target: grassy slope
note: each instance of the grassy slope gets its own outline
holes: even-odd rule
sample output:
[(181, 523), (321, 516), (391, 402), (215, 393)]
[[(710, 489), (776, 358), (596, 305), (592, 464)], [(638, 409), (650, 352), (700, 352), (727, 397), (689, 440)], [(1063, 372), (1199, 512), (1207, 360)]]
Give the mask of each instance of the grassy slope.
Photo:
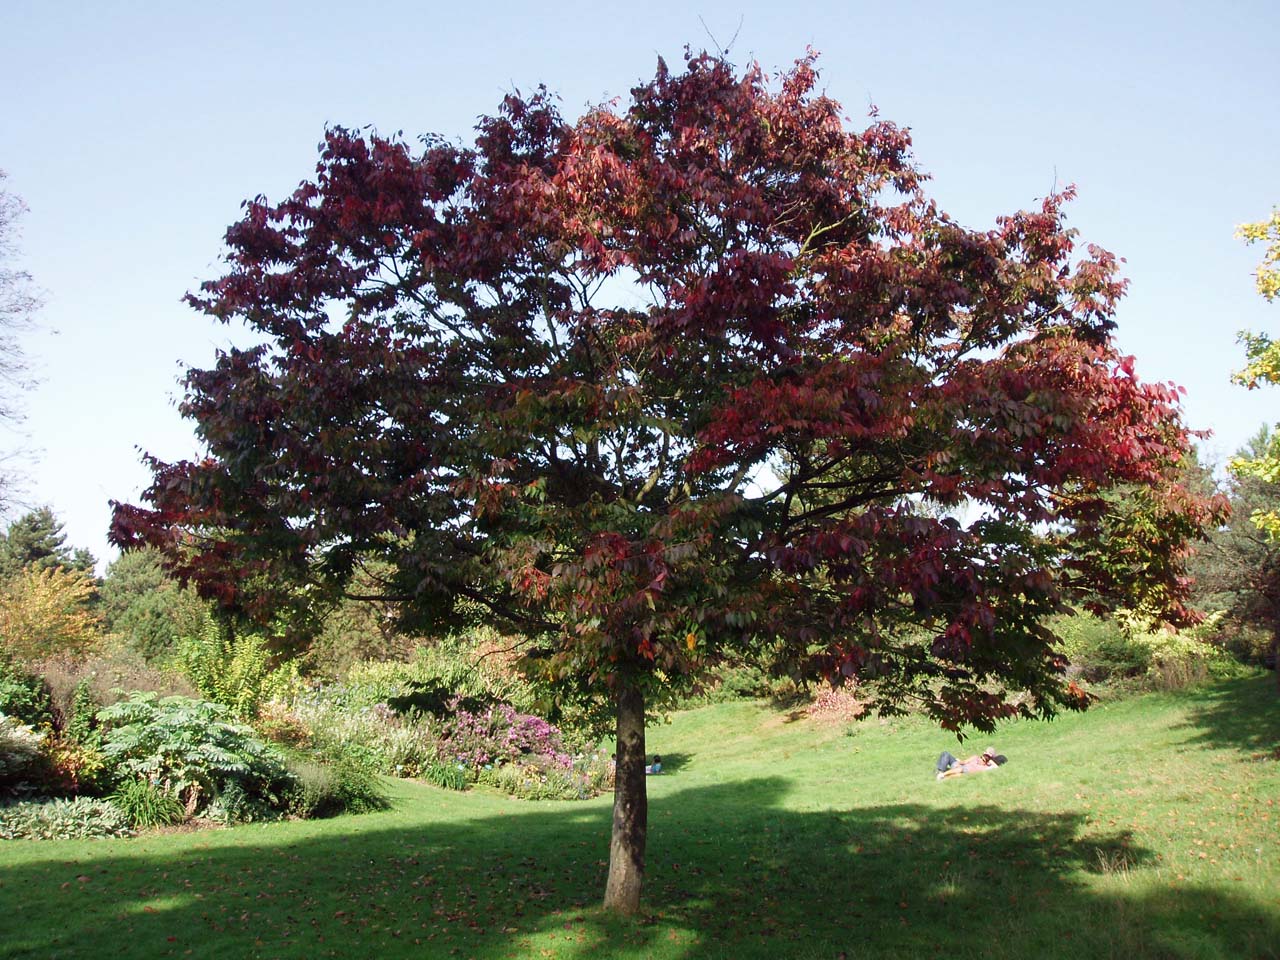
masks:
[(753, 704), (729, 704), (682, 713), (650, 733), (650, 748), (663, 754), (669, 773), (650, 780), (649, 917), (635, 924), (606, 919), (594, 908), (603, 884), (610, 803), (525, 803), (485, 793), (456, 794), (410, 783), (397, 784), (395, 810), (367, 816), (115, 841), (0, 844), (0, 957), (543, 957), (588, 958), (843, 957), (1280, 957), (1280, 762), (1260, 758), (1280, 742), (1280, 709), (1269, 677), (1189, 693), (1139, 698), (1044, 724), (1012, 724), (991, 740), (1012, 760), (996, 773), (939, 783), (931, 775), (934, 758), (955, 741), (920, 723), (866, 721), (851, 736)]

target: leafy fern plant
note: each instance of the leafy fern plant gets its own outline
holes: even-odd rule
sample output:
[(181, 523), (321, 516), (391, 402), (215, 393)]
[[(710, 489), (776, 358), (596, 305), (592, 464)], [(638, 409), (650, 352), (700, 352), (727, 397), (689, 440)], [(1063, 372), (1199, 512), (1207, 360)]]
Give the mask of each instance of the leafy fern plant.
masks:
[(193, 813), (233, 784), (249, 797), (273, 805), (281, 805), (293, 781), (280, 755), (255, 736), (250, 728), (231, 722), (227, 706), (178, 696), (158, 698), (153, 693), (135, 693), (129, 698), (99, 712), (98, 717), (104, 737), (104, 752), (121, 776), (157, 783), (184, 801), (187, 813)]
[(201, 695), (210, 700), (227, 706), (238, 720), (249, 720), (257, 716), (261, 706), (272, 699), (286, 694), (297, 677), (296, 668), (291, 665), (278, 668), (273, 666), (271, 655), (264, 637), (249, 633), (233, 635), (210, 617), (206, 617), (203, 628), (197, 633), (179, 641), (179, 657), (182, 669)]

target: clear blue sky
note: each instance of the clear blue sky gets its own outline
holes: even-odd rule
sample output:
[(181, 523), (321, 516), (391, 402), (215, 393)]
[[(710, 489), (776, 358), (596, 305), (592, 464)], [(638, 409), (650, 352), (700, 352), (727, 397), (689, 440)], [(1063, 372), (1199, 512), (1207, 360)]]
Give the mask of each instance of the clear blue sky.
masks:
[(505, 91), (546, 83), (571, 117), (651, 76), (658, 55), (678, 63), (684, 44), (710, 45), (699, 16), (722, 43), (739, 31), (731, 57), (777, 70), (815, 46), (827, 90), (858, 124), (872, 101), (886, 118), (909, 127), (940, 204), (970, 227), (990, 226), (995, 216), (1031, 205), (1056, 184), (1076, 183), (1081, 195), (1069, 216), (1084, 238), (1125, 257), (1132, 290), (1121, 310), (1119, 340), (1145, 378), (1183, 383), (1189, 423), (1215, 431), (1208, 452), (1228, 455), (1265, 421), (1280, 419), (1280, 393), (1246, 392), (1228, 381), (1241, 362), (1236, 330), (1280, 328), (1280, 309), (1255, 296), (1251, 274), (1260, 254), (1232, 238), (1235, 224), (1264, 217), (1280, 199), (1279, 3), (1255, 2), (897, 3), (744, 4), (440, 3), (96, 2), (6, 0), (0, 11), (0, 165), (30, 208), (22, 238), (25, 265), (49, 294), (41, 332), (28, 340), (44, 381), (27, 399), (33, 461), (25, 466), (27, 502), (53, 506), (73, 542), (107, 558), (108, 499), (136, 499), (148, 479), (138, 447), (170, 460), (195, 453), (191, 429), (174, 410), (181, 362), (203, 367), (232, 334), (183, 307), (181, 295), (216, 273), (222, 234), (247, 196), (280, 197), (310, 174), (326, 123), (467, 138), (477, 116), (494, 110)]

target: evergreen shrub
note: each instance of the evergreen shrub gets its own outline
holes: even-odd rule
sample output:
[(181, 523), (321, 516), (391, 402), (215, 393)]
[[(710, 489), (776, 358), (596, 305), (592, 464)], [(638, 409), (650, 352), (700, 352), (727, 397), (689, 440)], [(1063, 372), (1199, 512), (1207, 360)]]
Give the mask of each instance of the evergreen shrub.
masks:
[(51, 726), (53, 719), (53, 703), (48, 685), (43, 678), (0, 655), (0, 712), (31, 726)]
[(304, 818), (321, 818), (346, 813), (363, 813), (389, 808), (389, 802), (385, 789), (377, 775), (358, 763), (342, 759), (329, 765), (298, 759), (289, 761), (289, 767), (294, 779), (294, 786), (289, 797), (289, 811), (296, 816)]

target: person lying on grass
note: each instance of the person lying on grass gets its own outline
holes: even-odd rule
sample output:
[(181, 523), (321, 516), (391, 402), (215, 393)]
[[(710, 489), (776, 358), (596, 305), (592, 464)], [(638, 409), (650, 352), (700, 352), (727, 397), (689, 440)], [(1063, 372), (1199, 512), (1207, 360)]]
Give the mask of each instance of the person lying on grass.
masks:
[(995, 769), (1007, 761), (1007, 757), (997, 754), (994, 747), (988, 747), (983, 753), (960, 760), (954, 757), (948, 752), (944, 751), (940, 757), (937, 766), (937, 779), (943, 779), (971, 773), (986, 772)]

